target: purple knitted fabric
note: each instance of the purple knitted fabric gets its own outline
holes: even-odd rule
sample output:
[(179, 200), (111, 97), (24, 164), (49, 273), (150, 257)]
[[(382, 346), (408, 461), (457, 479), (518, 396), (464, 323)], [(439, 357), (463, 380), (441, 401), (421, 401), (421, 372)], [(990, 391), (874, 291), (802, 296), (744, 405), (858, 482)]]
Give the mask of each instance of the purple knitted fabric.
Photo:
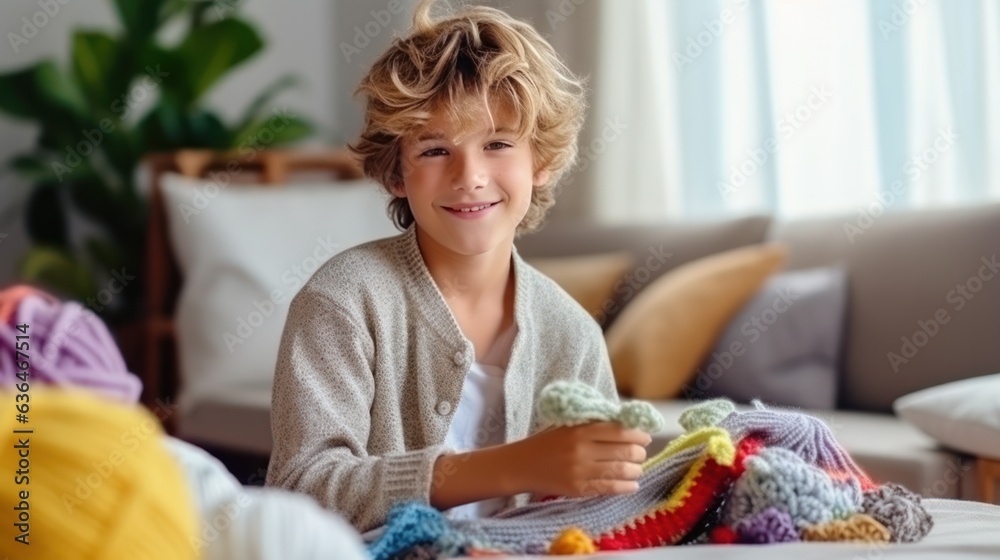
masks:
[[(29, 371), (28, 383), (88, 388), (126, 403), (136, 403), (142, 388), (141, 381), (128, 370), (114, 340), (104, 324), (97, 316), (76, 302), (51, 301), (39, 295), (29, 295), (21, 299), (9, 321), (0, 323), (0, 388), (10, 388), (22, 381), (16, 377), (19, 370), (15, 357), (18, 342), (28, 341)], [(26, 335), (15, 327), (23, 324), (28, 325), (27, 339), (17, 337)]]
[(731, 413), (716, 424), (731, 434), (735, 441), (753, 433), (763, 436), (765, 445), (787, 449), (795, 453), (806, 463), (828, 471), (837, 471), (851, 476), (862, 482), (862, 485), (873, 484), (868, 476), (839, 444), (830, 428), (818, 418), (790, 410), (765, 409), (759, 401), (754, 401), (757, 410)]
[(765, 544), (800, 541), (799, 536), (791, 516), (785, 512), (771, 507), (751, 518), (745, 519), (737, 524), (736, 529), (740, 542), (750, 544)]

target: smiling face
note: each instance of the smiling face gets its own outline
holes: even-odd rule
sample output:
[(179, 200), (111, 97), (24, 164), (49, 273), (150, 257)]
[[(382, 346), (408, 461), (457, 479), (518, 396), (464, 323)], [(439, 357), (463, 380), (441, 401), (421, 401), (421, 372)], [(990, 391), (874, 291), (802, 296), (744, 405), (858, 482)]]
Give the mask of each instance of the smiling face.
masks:
[(494, 131), (489, 114), (483, 106), (473, 129), (461, 135), (444, 111), (437, 110), (422, 131), (404, 139), (402, 153), (403, 181), (392, 188), (393, 195), (407, 198), (418, 229), (429, 236), (435, 243), (461, 255), (479, 255), (500, 247), (508, 247), (513, 242), (515, 230), (529, 209), (533, 186), (545, 184), (549, 177), (548, 171), (534, 172), (532, 147), (527, 137), (518, 138), (514, 130), (516, 121), (510, 111), (495, 108), (492, 112), (496, 127)]

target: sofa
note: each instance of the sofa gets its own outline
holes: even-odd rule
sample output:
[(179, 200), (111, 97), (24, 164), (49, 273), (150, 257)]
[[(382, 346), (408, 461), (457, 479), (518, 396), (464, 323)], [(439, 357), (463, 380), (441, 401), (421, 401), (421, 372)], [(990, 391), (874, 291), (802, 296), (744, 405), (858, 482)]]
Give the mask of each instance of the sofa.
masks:
[[(993, 262), (1000, 247), (1000, 205), (888, 213), (874, 217), (869, 213), (784, 222), (761, 216), (702, 223), (637, 226), (551, 226), (516, 242), (519, 251), (528, 261), (628, 251), (641, 258), (654, 247), (669, 255), (658, 275), (710, 254), (766, 242), (779, 242), (788, 246), (787, 270), (800, 270), (832, 265), (844, 266), (847, 277), (847, 300), (837, 368), (836, 407), (811, 412), (826, 420), (853, 458), (876, 479), (898, 482), (929, 497), (988, 500), (977, 483), (976, 457), (947, 448), (893, 413), (893, 401), (912, 392), (961, 379), (1000, 372), (1000, 280), (971, 282), (972, 290), (955, 290)], [(653, 449), (682, 433), (677, 417), (692, 403), (683, 398), (653, 401), (667, 421), (667, 427), (654, 437)], [(949, 309), (947, 323), (934, 323), (934, 316), (943, 308)]]

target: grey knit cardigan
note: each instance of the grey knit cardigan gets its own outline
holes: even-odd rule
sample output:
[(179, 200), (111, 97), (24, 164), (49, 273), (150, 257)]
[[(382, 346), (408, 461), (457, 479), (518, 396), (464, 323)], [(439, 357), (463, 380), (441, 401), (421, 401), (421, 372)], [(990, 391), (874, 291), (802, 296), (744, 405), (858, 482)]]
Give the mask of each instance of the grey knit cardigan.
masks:
[[(384, 524), (390, 507), (402, 500), (429, 501), (435, 460), (450, 450), (443, 445), (461, 395), (464, 379), (475, 357), (473, 344), (464, 336), (423, 261), (413, 225), (402, 234), (349, 248), (323, 264), (292, 300), (280, 345), (273, 387), (271, 419), (273, 444), (266, 485), (306, 493), (350, 521), (361, 533)], [(581, 380), (599, 389), (607, 398), (618, 400), (605, 342), (599, 324), (564, 290), (522, 259), (515, 246), (512, 252), (515, 278), (515, 320), (518, 326), (504, 382), (506, 443), (524, 438), (537, 428), (533, 402), (541, 389), (554, 380)], [(511, 497), (510, 505), (527, 504), (527, 494)]]

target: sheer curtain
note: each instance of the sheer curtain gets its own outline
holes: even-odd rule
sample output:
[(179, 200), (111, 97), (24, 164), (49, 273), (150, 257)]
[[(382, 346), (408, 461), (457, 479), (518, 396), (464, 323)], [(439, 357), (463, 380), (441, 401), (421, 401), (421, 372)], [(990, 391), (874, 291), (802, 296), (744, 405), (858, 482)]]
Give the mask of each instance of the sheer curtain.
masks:
[(542, 2), (531, 9), (535, 22), (578, 71), (591, 77), (591, 113), (580, 142), (583, 159), (560, 198), (562, 219), (592, 219), (605, 222), (647, 221), (681, 217), (711, 217), (761, 212), (789, 218), (1000, 200), (1000, 2), (989, 0), (677, 0), (583, 1)]

